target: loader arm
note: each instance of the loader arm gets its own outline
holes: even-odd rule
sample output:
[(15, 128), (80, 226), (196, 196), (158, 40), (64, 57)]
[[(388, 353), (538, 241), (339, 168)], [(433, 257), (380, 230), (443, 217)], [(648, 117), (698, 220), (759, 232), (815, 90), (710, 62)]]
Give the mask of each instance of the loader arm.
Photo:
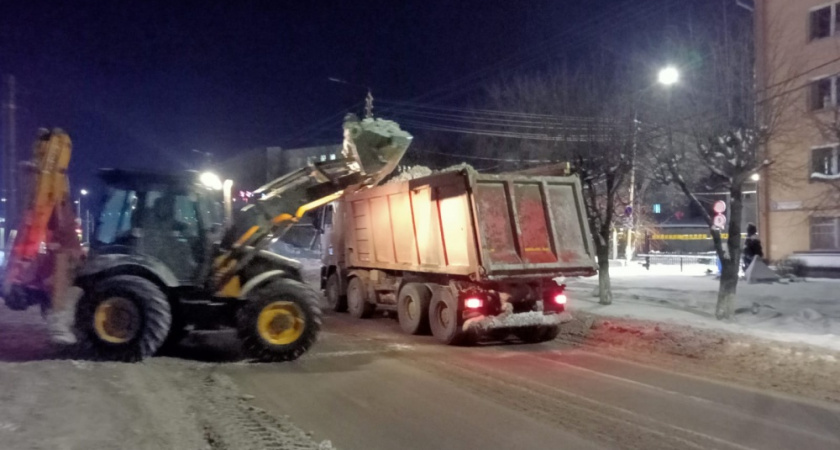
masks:
[(378, 119), (367, 119), (360, 121), (353, 116), (348, 116), (344, 123), (344, 142), (341, 160), (315, 163), (271, 181), (254, 192), (255, 202), (242, 209), (222, 242), (222, 254), (215, 260), (212, 276), (212, 289), (216, 292), (236, 292), (228, 285), (253, 259), (256, 255), (282, 236), (307, 212), (324, 205), (350, 192), (376, 185), (395, 169), (411, 142), (412, 136), (399, 128), (395, 122)]
[(42, 129), (34, 146), (33, 158), (27, 165), (33, 175), (26, 191), (25, 208), (22, 214), (6, 265), (3, 281), (3, 297), (9, 308), (21, 310), (38, 303), (47, 310), (61, 299), (72, 283), (72, 275), (75, 268), (82, 260), (82, 252), (79, 238), (75, 231), (76, 217), (69, 193), (69, 184), (66, 172), (70, 160), (72, 144), (68, 135), (60, 129), (49, 132)]

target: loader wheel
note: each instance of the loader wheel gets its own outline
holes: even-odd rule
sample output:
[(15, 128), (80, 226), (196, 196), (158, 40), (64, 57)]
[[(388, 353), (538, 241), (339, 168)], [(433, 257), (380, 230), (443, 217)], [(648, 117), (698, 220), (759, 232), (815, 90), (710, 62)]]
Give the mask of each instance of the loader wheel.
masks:
[(458, 312), (457, 303), (451, 293), (445, 290), (441, 290), (432, 298), (429, 310), (429, 322), (432, 334), (440, 342), (447, 345), (467, 345), (473, 342), (472, 336), (462, 331), (458, 320)]
[(278, 279), (269, 283), (252, 294), (246, 305), (238, 313), (238, 333), (242, 343), (244, 353), (254, 359), (274, 362), (295, 360), (305, 353), (316, 341), (321, 325), (321, 311), (319, 307), (320, 294), (305, 284), (289, 279)]
[(358, 277), (354, 277), (349, 280), (347, 291), (347, 304), (350, 315), (355, 318), (359, 319), (371, 317), (375, 309), (375, 306), (367, 301), (367, 289), (362, 280)]
[(83, 296), (79, 303), (76, 314), (76, 321), (81, 343), (94, 359), (131, 362), (138, 361), (155, 354), (160, 348), (167, 337), (172, 321), (171, 308), (166, 296), (156, 284), (137, 276), (125, 275), (108, 278), (96, 283), (90, 291)]
[(328, 309), (337, 312), (343, 312), (347, 311), (347, 297), (340, 295), (340, 287), (338, 273), (332, 273), (327, 280), (325, 290), (325, 295)]
[(397, 310), (398, 320), (401, 327), (406, 333), (414, 335), (427, 333), (429, 327), (428, 314), (431, 297), (431, 293), (427, 287), (421, 284), (415, 283), (409, 283), (402, 287), (399, 293), (399, 297), (397, 305)]

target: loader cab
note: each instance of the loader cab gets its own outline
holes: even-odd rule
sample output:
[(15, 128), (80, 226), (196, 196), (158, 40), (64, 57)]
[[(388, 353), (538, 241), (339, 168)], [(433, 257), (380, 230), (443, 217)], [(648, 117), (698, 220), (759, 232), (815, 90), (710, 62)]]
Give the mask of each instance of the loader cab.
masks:
[(224, 218), (221, 191), (208, 188), (199, 183), (197, 174), (193, 172), (166, 175), (118, 170), (107, 170), (100, 174), (108, 189), (101, 205), (91, 249), (91, 255), (114, 254), (134, 255), (153, 264), (162, 264), (180, 283), (200, 285), (206, 278), (214, 252), (214, 244), (222, 237)]

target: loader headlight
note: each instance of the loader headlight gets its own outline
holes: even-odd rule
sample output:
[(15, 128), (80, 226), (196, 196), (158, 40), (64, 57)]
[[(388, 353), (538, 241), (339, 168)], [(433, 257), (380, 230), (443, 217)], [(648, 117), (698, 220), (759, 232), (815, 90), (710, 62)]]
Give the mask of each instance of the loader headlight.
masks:
[(222, 190), (223, 186), (222, 182), (219, 176), (211, 172), (204, 172), (200, 174), (199, 181), (206, 187), (210, 189), (217, 190)]

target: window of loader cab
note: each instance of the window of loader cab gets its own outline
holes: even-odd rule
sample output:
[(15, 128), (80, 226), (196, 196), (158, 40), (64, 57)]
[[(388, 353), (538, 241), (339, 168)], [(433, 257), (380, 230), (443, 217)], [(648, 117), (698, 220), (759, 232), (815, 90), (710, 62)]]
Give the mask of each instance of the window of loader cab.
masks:
[(324, 211), (324, 215), (323, 224), (325, 226), (332, 226), (333, 222), (333, 205), (327, 205)]
[(137, 202), (136, 192), (113, 188), (108, 191), (104, 205), (99, 218), (98, 225), (96, 229), (96, 240), (101, 243), (106, 244), (115, 244), (120, 238), (125, 237), (131, 232), (133, 216), (136, 210)]

